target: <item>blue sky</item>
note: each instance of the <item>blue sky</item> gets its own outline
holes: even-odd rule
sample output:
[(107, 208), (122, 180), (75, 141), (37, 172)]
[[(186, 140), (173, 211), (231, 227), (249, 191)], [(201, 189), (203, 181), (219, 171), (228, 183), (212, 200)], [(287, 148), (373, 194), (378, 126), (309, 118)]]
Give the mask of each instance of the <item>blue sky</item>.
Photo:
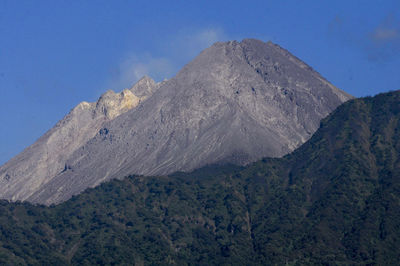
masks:
[(314, 68), (335, 85), (355, 96), (372, 95), (390, 90), (400, 89), (400, 0), (331, 1), (283, 0), (277, 1), (126, 1), (118, 0), (108, 1), (94, 0), (90, 1), (32, 0), (0, 0), (0, 126), (0, 165), (32, 143), (49, 129), (81, 101), (94, 101), (108, 89), (119, 91), (131, 85), (142, 75), (147, 74), (159, 81), (172, 76), (203, 49), (218, 41), (248, 38), (257, 38), (265, 41), (270, 40), (282, 46)]

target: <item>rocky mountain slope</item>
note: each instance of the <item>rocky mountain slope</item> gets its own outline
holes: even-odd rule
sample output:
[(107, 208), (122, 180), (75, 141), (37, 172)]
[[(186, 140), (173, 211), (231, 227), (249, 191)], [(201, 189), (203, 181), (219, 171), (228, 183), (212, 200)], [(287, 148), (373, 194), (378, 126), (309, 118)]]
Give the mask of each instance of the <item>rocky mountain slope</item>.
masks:
[(139, 81), (130, 89), (125, 89), (120, 93), (116, 93), (110, 90), (103, 94), (98, 101), (93, 103), (83, 102), (79, 104), (67, 115), (33, 144), (4, 165), (0, 169), (0, 185), (1, 197), (14, 200), (23, 200), (30, 196), (42, 186), (48, 182), (62, 171), (66, 171), (68, 167), (65, 163), (68, 158), (79, 148), (96, 135), (105, 123), (128, 111), (136, 107), (150, 96), (159, 85), (148, 77), (144, 77)]
[[(216, 44), (205, 50), (184, 68), (173, 78), (163, 83), (158, 90), (142, 104), (102, 124), (98, 133), (66, 158), (62, 158), (56, 176), (52, 173), (45, 176), (46, 182), (25, 193), (18, 180), (22, 179), (16, 170), (23, 166), (29, 169), (24, 160), (14, 159), (15, 168), (10, 170), (3, 167), (0, 173), (10, 176), (0, 188), (0, 197), (50, 204), (64, 201), (88, 187), (92, 187), (112, 178), (118, 178), (131, 174), (155, 175), (171, 173), (177, 171), (189, 171), (208, 164), (229, 162), (243, 165), (266, 156), (279, 157), (293, 150), (308, 139), (316, 130), (321, 120), (339, 105), (352, 97), (328, 82), (304, 63), (277, 45), (247, 38), (241, 42), (234, 41)], [(3, 187), (14, 187), (5, 193)]]
[(21, 265), (28, 264), (65, 265), (118, 264), (165, 265), (398, 265), (400, 255), (400, 91), (367, 98), (352, 100), (342, 105), (321, 122), (321, 126), (312, 138), (294, 152), (282, 158), (267, 158), (245, 167), (231, 166), (203, 168), (191, 173), (178, 173), (170, 176), (158, 177), (131, 176), (120, 181), (114, 180), (87, 191), (59, 205), (50, 208), (23, 203), (0, 202), (0, 264)]

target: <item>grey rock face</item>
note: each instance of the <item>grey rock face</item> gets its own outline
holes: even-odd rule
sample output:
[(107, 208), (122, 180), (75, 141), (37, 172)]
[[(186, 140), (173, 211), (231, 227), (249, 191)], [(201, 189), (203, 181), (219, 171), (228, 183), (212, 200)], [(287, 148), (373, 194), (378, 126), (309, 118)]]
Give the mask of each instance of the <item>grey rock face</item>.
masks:
[[(78, 105), (66, 116), (32, 145), (27, 148), (0, 168), (0, 197), (13, 200), (25, 200), (53, 178), (71, 167), (67, 164), (67, 160), (75, 151), (98, 133), (104, 123), (135, 107), (147, 98), (158, 85), (148, 77), (144, 77), (130, 89), (126, 89), (120, 93), (116, 93), (111, 90), (102, 95), (96, 103), (83, 102)], [(134, 95), (134, 92), (138, 91), (139, 96)]]
[[(70, 153), (59, 162), (65, 167), (42, 183), (29, 193), (7, 194), (0, 191), (0, 196), (4, 198), (20, 199), (47, 204), (62, 202), (90, 187), (92, 187), (112, 178), (121, 178), (129, 174), (158, 175), (168, 174), (177, 171), (189, 171), (208, 164), (229, 162), (240, 164), (246, 164), (264, 157), (277, 157), (282, 156), (293, 150), (308, 139), (316, 130), (321, 119), (343, 102), (352, 97), (333, 86), (311, 68), (282, 48), (270, 42), (266, 43), (256, 40), (248, 39), (240, 42), (217, 43), (205, 50), (170, 80), (163, 82), (155, 92), (143, 103), (102, 123), (98, 133)], [(134, 94), (139, 95), (144, 90), (138, 85)], [(10, 173), (2, 167), (0, 171), (0, 176)], [(14, 158), (14, 165), (18, 165), (21, 160)], [(14, 175), (10, 180), (23, 179)], [(1, 181), (5, 184), (10, 184), (16, 181)]]

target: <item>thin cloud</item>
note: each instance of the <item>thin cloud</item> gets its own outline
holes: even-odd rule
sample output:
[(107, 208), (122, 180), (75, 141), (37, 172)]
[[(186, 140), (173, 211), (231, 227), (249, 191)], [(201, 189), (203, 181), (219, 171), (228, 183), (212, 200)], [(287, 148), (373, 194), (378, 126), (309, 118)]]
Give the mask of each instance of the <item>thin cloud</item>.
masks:
[(363, 32), (358, 32), (354, 31), (345, 18), (338, 16), (335, 17), (328, 26), (328, 32), (335, 38), (342, 41), (348, 45), (358, 49), (363, 52), (369, 61), (379, 63), (391, 60), (392, 59), (400, 54), (400, 21), (393, 15), (389, 14), (375, 27)]
[(371, 34), (371, 38), (376, 42), (390, 42), (396, 40), (400, 37), (400, 34), (398, 29), (379, 28), (378, 28)]
[(131, 55), (126, 58), (120, 65), (120, 73), (118, 79), (118, 83), (123, 87), (130, 87), (141, 78), (146, 75), (151, 77), (156, 80), (162, 80), (171, 76), (176, 70), (176, 68), (171, 61), (167, 58), (160, 57), (158, 58), (153, 56), (149, 54), (143, 55)]
[(395, 16), (393, 14), (389, 14), (371, 33), (370, 36), (372, 40), (372, 41), (382, 43), (390, 43), (394, 41), (399, 41), (400, 37), (400, 20), (397, 20)]
[(207, 48), (216, 42), (220, 41), (224, 41), (229, 40), (227, 36), (221, 28), (207, 28), (202, 30), (192, 31), (187, 31), (177, 36), (172, 42), (172, 47), (175, 52), (179, 52), (182, 56), (182, 51), (184, 51), (183, 56), (187, 58), (188, 57), (193, 57), (197, 55), (201, 51)]
[(148, 52), (142, 53), (135, 53), (131, 52), (126, 55), (114, 72), (111, 81), (109, 81), (107, 87), (118, 91), (124, 88), (129, 88), (136, 82), (146, 74), (155, 80), (160, 81), (171, 78), (183, 65), (192, 59), (204, 49), (211, 46), (214, 42), (227, 40), (227, 37), (223, 30), (219, 28), (204, 28), (206, 29), (188, 31), (182, 32), (174, 37), (167, 41), (167, 48), (163, 57), (157, 57)]
[(367, 47), (367, 50), (369, 54), (369, 59), (375, 61), (379, 61), (386, 60), (400, 53), (400, 21), (396, 19), (393, 15), (388, 15), (369, 35), (369, 43)]
[(132, 87), (139, 79), (146, 75), (152, 78), (156, 81), (161, 81), (172, 76), (176, 71), (176, 67), (169, 58), (163, 57), (155, 57), (148, 53), (138, 54), (130, 53), (125, 55), (123, 60), (119, 64), (111, 73), (112, 76), (106, 85), (107, 89), (111, 89), (115, 91), (119, 91), (123, 89)]

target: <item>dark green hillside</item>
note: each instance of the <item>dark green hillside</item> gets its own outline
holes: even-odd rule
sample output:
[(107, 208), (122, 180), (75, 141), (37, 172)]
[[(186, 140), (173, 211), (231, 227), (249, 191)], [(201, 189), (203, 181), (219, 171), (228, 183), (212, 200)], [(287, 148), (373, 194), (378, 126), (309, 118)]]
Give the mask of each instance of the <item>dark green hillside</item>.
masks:
[(33, 264), (61, 265), (66, 264), (90, 265), (94, 264), (213, 265), (305, 265), (399, 265), (400, 258), (400, 91), (346, 102), (322, 122), (320, 128), (312, 139), (291, 154), (281, 159), (265, 159), (244, 168), (233, 166), (207, 167), (188, 174), (178, 173), (168, 177), (129, 177), (103, 184), (59, 205), (51, 207), (33, 206), (29, 204), (0, 202), (0, 264), (16, 265)]

